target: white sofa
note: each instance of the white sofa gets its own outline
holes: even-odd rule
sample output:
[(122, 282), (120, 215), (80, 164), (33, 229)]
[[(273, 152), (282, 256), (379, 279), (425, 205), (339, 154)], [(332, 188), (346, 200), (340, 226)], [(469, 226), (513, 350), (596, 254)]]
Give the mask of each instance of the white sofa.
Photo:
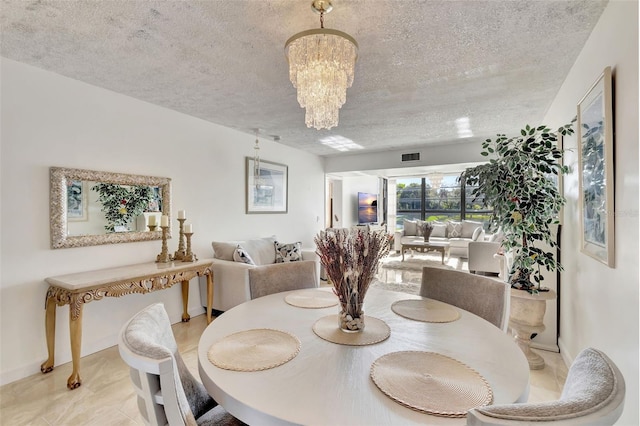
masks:
[[(212, 265), (214, 284), (213, 306), (214, 310), (223, 312), (251, 299), (251, 290), (249, 270), (253, 268), (258, 268), (268, 265), (284, 265), (288, 263), (276, 263), (276, 236), (271, 237), (238, 241), (212, 242), (214, 260)], [(304, 268), (302, 264), (311, 261), (315, 262), (315, 281), (319, 286), (320, 266), (319, 258), (315, 253), (315, 249), (300, 249), (301, 258), (301, 272)], [(200, 277), (200, 292), (202, 304), (206, 307), (206, 279)], [(255, 264), (248, 264), (238, 255), (234, 256), (239, 245)]]
[[(434, 226), (429, 241), (436, 242), (449, 242), (449, 255), (464, 258), (469, 258), (468, 246), (471, 241), (483, 241), (485, 235), (482, 223), (466, 220), (461, 221), (431, 222)], [(396, 252), (400, 252), (403, 244), (410, 244), (414, 242), (424, 241), (421, 227), (422, 221), (417, 221), (403, 220), (404, 226), (402, 231), (397, 231), (394, 236), (394, 248)]]

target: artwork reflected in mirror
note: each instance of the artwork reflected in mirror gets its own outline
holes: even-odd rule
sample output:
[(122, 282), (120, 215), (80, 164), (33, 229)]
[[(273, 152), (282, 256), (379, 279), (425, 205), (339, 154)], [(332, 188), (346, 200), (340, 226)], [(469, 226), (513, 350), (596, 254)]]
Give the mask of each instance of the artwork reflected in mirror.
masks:
[(52, 167), (50, 172), (51, 182), (51, 240), (52, 248), (59, 248), (160, 239), (161, 235), (159, 226), (161, 215), (170, 215), (170, 179), (167, 178)]

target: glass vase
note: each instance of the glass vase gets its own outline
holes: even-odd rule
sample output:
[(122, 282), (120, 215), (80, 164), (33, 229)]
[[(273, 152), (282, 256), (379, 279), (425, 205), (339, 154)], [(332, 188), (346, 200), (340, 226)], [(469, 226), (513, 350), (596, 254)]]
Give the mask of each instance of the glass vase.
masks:
[[(358, 311), (353, 310), (353, 311), (342, 309), (338, 316), (338, 323), (340, 330), (348, 333), (352, 333), (359, 332), (363, 331), (365, 326), (364, 317), (364, 313), (362, 310)], [(356, 313), (348, 313), (350, 312), (358, 312)]]

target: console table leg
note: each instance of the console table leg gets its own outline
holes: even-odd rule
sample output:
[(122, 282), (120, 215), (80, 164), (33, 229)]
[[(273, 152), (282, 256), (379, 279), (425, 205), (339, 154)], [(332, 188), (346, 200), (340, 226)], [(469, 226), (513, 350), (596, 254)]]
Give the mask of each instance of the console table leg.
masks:
[(41, 365), (41, 372), (46, 373), (51, 372), (54, 368), (55, 340), (56, 305), (54, 297), (47, 297), (46, 304), (45, 326), (48, 355), (48, 359)]
[(69, 319), (72, 361), (72, 373), (68, 379), (67, 383), (67, 387), (71, 390), (78, 388), (82, 383), (79, 372), (81, 353), (82, 327), (83, 303), (77, 303), (77, 318), (74, 318), (73, 311), (74, 304), (72, 299), (72, 303), (70, 306), (70, 315)]
[(182, 322), (189, 322), (190, 320), (190, 316), (188, 313), (188, 309), (189, 287), (189, 280), (181, 281), (182, 291), (183, 307)]
[(210, 324), (212, 320), (212, 316), (213, 294), (213, 289), (214, 283), (213, 272), (206, 275), (207, 283), (207, 323)]

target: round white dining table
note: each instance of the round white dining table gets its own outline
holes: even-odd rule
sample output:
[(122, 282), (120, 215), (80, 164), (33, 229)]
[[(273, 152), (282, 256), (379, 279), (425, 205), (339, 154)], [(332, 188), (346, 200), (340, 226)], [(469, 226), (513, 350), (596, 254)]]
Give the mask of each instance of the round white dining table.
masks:
[[(509, 335), (483, 319), (460, 308), (460, 319), (445, 323), (430, 323), (408, 319), (393, 312), (391, 306), (394, 301), (421, 298), (410, 294), (370, 288), (365, 298), (365, 315), (383, 320), (391, 329), (390, 337), (379, 343), (362, 346), (351, 346), (332, 343), (319, 337), (312, 329), (314, 323), (322, 317), (338, 313), (340, 305), (319, 309), (301, 308), (285, 303), (286, 292), (269, 295), (238, 305), (215, 319), (203, 332), (198, 345), (198, 360), (200, 376), (209, 394), (230, 413), (249, 425), (409, 425), (413, 424), (448, 425), (466, 424), (466, 418), (449, 418), (428, 414), (408, 408), (392, 400), (379, 389), (370, 377), (371, 366), (380, 356), (399, 351), (428, 351), (448, 356), (469, 366), (486, 379), (493, 393), (493, 404), (527, 401), (529, 389), (529, 367), (525, 356)], [(296, 336), (301, 342), (300, 352), (293, 359), (277, 367), (261, 371), (235, 371), (219, 368), (208, 360), (208, 351), (212, 345), (230, 334), (255, 328), (268, 328), (285, 331)]]

